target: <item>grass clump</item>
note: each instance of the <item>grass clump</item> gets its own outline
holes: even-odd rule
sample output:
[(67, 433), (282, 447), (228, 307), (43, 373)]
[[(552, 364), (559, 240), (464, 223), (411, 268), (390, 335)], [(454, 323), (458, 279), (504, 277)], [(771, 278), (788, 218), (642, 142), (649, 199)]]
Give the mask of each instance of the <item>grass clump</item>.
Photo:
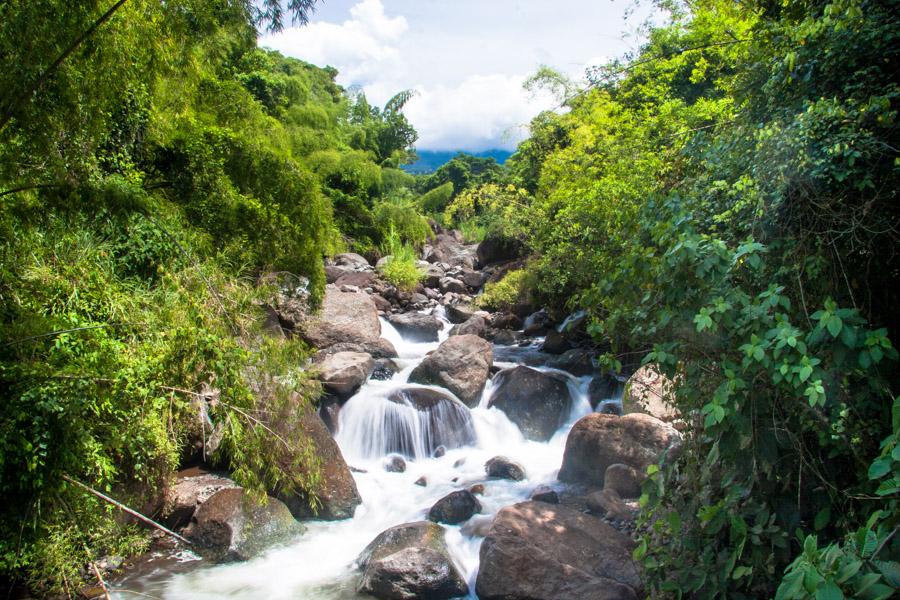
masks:
[(392, 226), (386, 238), (385, 249), (388, 255), (388, 259), (382, 270), (382, 274), (385, 279), (403, 291), (413, 291), (424, 276), (423, 270), (418, 266), (415, 248), (410, 244), (403, 242)]

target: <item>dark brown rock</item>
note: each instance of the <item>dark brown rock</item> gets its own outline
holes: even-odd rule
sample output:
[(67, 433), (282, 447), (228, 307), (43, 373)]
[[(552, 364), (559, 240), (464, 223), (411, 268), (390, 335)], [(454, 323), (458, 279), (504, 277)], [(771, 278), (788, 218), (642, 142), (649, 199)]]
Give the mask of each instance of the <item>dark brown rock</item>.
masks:
[(524, 468), (517, 463), (506, 457), (500, 456), (489, 459), (485, 464), (485, 471), (488, 477), (518, 481), (525, 479), (526, 474)]
[(607, 468), (614, 464), (624, 464), (644, 473), (649, 465), (658, 462), (663, 453), (669, 449), (674, 452), (680, 447), (682, 435), (671, 426), (649, 415), (635, 413), (620, 417), (606, 414), (592, 413), (580, 419), (574, 426), (567, 439), (562, 466), (558, 476), (561, 481), (591, 485), (602, 486)]
[(559, 497), (557, 492), (548, 486), (544, 485), (540, 485), (531, 493), (530, 500), (552, 504), (559, 504)]
[(179, 477), (174, 486), (166, 490), (163, 511), (163, 524), (172, 529), (178, 529), (188, 524), (197, 508), (215, 493), (223, 489), (240, 487), (233, 481), (225, 477), (210, 473), (206, 473), (198, 475)]
[(638, 498), (641, 494), (641, 485), (646, 476), (643, 473), (629, 466), (622, 464), (613, 464), (606, 468), (604, 479), (604, 489), (614, 491), (622, 498)]
[(570, 415), (572, 403), (567, 384), (557, 376), (541, 372), (525, 366), (519, 366), (498, 373), (494, 379), (495, 389), (488, 406), (500, 408), (511, 421), (517, 425), (527, 439), (539, 441), (549, 440)]
[(634, 542), (599, 519), (567, 507), (539, 502), (524, 502), (502, 509), (496, 516), (481, 547), (479, 572), (476, 583), (476, 592), (481, 600), (635, 600), (643, 593), (639, 572), (631, 558)]
[(433, 522), (454, 525), (464, 522), (482, 510), (481, 504), (470, 491), (464, 490), (459, 490), (450, 493), (437, 501), (431, 508), (428, 513), (428, 519)]
[(462, 402), (471, 407), (477, 405), (488, 377), (493, 360), (491, 345), (483, 339), (473, 335), (458, 335), (449, 338), (423, 360), (411, 373), (408, 381), (415, 383), (438, 385), (444, 387), (456, 395)]

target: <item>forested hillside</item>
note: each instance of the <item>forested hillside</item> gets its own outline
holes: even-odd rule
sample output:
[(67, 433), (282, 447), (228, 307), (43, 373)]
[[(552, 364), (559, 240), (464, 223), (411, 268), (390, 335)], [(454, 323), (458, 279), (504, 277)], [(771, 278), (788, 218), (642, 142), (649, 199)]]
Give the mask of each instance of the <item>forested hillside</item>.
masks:
[[(635, 554), (649, 596), (664, 598), (889, 598), (900, 584), (900, 403), (896, 400), (900, 215), (900, 83), (900, 3), (892, 0), (658, 3), (668, 22), (651, 29), (640, 51), (591, 70), (585, 87), (544, 68), (530, 82), (556, 92), (565, 110), (542, 113), (532, 121), (530, 136), (502, 166), (493, 159), (461, 154), (429, 174), (412, 176), (399, 168), (415, 159), (416, 132), (401, 112), (411, 93), (401, 91), (382, 108), (337, 86), (335, 72), (256, 47), (259, 30), (307, 15), (312, 2), (296, 2), (282, 15), (279, 3), (130, 0), (113, 4), (11, 1), (0, 6), (0, 490), (0, 580), (38, 596), (68, 595), (93, 576), (83, 567), (101, 556), (138, 554), (149, 546), (149, 534), (70, 482), (78, 480), (138, 508), (150, 506), (181, 466), (208, 461), (259, 497), (287, 490), (313, 498), (322, 479), (323, 459), (298, 428), (306, 410), (321, 401), (321, 386), (307, 365), (314, 349), (299, 338), (266, 335), (266, 318), (290, 305), (299, 323), (323, 301), (326, 258), (351, 250), (372, 261), (399, 296), (425, 292), (422, 259), (447, 227), (513, 261), (493, 273), (474, 303), (496, 314), (543, 306), (552, 321), (585, 310), (587, 341), (603, 374), (629, 374), (651, 364), (673, 383), (669, 398), (684, 422), (682, 451), (650, 466), (642, 488)], [(208, 436), (217, 437), (214, 458), (207, 457)]]

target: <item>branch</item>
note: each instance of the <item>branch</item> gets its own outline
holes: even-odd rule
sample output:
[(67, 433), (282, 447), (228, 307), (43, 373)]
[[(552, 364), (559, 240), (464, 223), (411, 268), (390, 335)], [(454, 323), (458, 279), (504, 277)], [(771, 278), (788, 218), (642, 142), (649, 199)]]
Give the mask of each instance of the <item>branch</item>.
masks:
[(67, 475), (63, 474), (62, 479), (81, 488), (100, 499), (110, 504), (135, 517), (147, 524), (180, 541), (190, 546), (191, 542), (182, 536), (156, 522), (136, 511), (92, 488), (72, 478)]
[(75, 50), (122, 6), (128, 0), (119, 0), (102, 15), (66, 49), (59, 56), (51, 65), (40, 74), (36, 80), (26, 91), (13, 101), (0, 120), (0, 131), (2, 131), (8, 123), (15, 115), (21, 106), (31, 98), (44, 84), (48, 78)]

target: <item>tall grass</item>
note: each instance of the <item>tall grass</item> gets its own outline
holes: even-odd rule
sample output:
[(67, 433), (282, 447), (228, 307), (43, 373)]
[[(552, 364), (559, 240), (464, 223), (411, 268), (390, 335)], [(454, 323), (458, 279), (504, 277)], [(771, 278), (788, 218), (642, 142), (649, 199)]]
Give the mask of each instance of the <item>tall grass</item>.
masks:
[(382, 271), (384, 278), (403, 291), (412, 291), (423, 278), (424, 272), (417, 264), (416, 252), (412, 244), (404, 243), (393, 227), (391, 227), (386, 238), (383, 250), (390, 257)]

